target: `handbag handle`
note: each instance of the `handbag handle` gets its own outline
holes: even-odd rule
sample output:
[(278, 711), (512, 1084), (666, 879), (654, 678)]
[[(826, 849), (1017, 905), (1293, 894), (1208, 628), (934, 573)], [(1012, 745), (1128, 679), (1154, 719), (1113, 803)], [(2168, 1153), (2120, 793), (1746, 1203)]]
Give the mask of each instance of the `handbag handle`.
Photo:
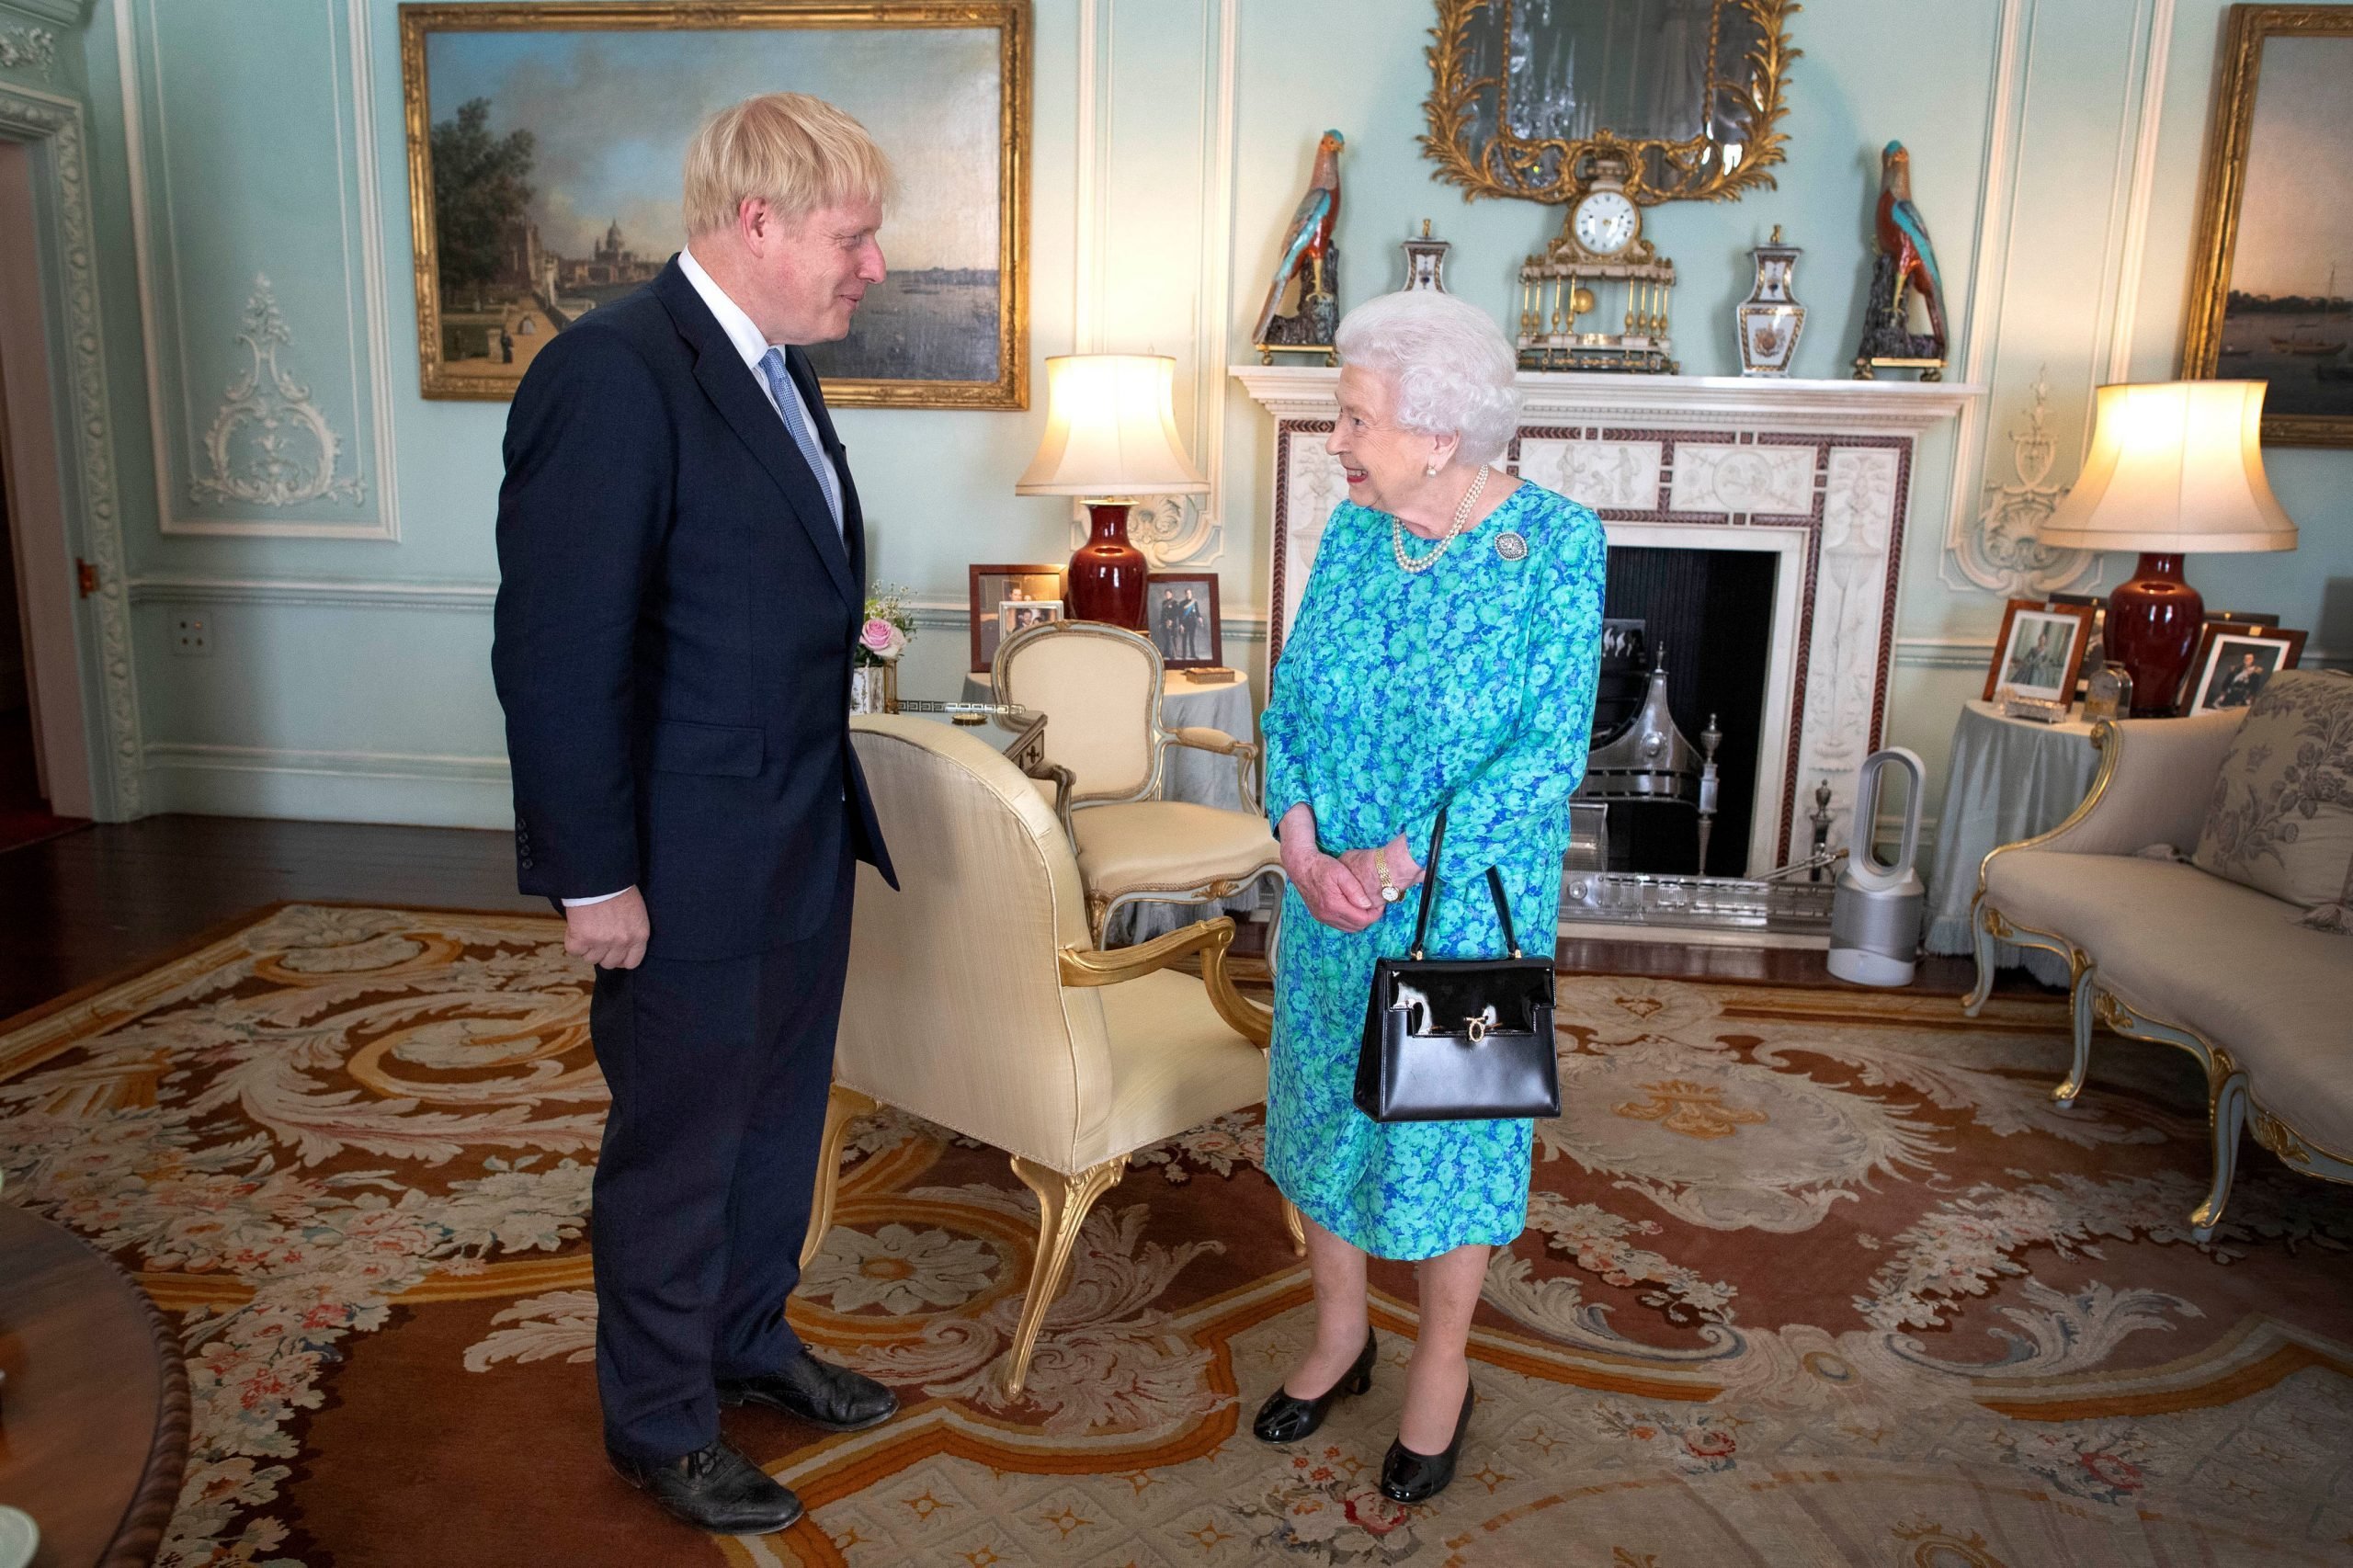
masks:
[[(1411, 955), (1414, 961), (1424, 961), (1427, 929), (1448, 815), (1447, 808), (1441, 806), (1435, 819), (1428, 855), (1424, 863), (1425, 871)], [(1485, 873), (1506, 947), (1514, 960), (1524, 957), (1518, 942), (1503, 881), (1496, 868), (1490, 865)]]

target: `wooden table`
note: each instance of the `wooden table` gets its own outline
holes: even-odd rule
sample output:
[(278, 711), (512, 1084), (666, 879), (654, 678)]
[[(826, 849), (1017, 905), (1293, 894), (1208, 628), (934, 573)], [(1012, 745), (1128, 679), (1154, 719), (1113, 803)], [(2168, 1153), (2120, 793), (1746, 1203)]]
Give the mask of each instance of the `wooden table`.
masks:
[(0, 1198), (0, 1500), (31, 1514), (42, 1533), (33, 1568), (130, 1568), (151, 1563), (176, 1505), (187, 1460), (191, 1399), (177, 1337), (134, 1282), (111, 1261), (64, 1229)]

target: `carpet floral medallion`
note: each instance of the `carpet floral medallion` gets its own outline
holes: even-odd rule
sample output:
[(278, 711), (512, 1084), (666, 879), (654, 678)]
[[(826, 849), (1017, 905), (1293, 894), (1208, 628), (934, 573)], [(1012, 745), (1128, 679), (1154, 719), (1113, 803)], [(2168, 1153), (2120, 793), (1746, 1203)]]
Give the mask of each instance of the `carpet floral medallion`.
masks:
[(1091, 1217), (1021, 1397), (1005, 1394), (1001, 1370), (1032, 1254), (1035, 1205), (997, 1153), (887, 1109), (854, 1128), (835, 1225), (792, 1308), (807, 1339), (897, 1388), (904, 1414), (880, 1430), (833, 1437), (762, 1411), (729, 1413), (729, 1436), (809, 1501), (803, 1522), (771, 1538), (710, 1541), (669, 1523), (603, 1467), (593, 1381), (589, 1185), (605, 1095), (587, 1040), (587, 986), (550, 918), (300, 906), (0, 1038), (0, 1150), (7, 1199), (64, 1223), (123, 1262), (180, 1328), (196, 1397), (190, 1462), (164, 1564), (1540, 1564), (1591, 1568), (1887, 1563), (1911, 1568), (2353, 1563), (2353, 1197), (2248, 1152), (2226, 1223), (2204, 1244), (2186, 1226), (2205, 1173), (2202, 1097), (2186, 1059), (2104, 1039), (2092, 1088), (2071, 1112), (2049, 1101), (2067, 1053), (2058, 1004), (2001, 999), (1969, 1021), (1949, 997), (1563, 978), (1559, 1012), (1565, 1114), (1540, 1125), (1528, 1231), (1492, 1267), (1472, 1342), (1479, 1402), (1461, 1479), (1435, 1506), (1400, 1510), (1371, 1484), (1394, 1425), (1414, 1321), (1411, 1270), (1376, 1264), (1377, 1383), (1295, 1449), (1256, 1444), (1246, 1418), (1305, 1343), (1310, 1288), (1285, 1239), (1255, 1114), (1228, 1118), (1141, 1154)]

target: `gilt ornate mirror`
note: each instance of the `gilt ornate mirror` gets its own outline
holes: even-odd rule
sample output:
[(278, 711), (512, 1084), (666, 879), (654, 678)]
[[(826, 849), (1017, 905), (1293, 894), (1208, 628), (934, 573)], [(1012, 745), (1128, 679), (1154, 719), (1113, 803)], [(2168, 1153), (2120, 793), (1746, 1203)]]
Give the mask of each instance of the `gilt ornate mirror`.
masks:
[(1801, 52), (1789, 45), (1786, 18), (1800, 8), (1794, 0), (1437, 0), (1438, 19), (1428, 57), (1434, 77), (1421, 144), (1444, 178), (1472, 196), (1520, 198), (1551, 203), (1572, 201), (1583, 190), (1596, 152), (1615, 151), (1628, 166), (1625, 192), (1642, 206), (1675, 199), (1726, 199), (1774, 181), (1767, 170), (1782, 159), (1781, 119), (1790, 62)]

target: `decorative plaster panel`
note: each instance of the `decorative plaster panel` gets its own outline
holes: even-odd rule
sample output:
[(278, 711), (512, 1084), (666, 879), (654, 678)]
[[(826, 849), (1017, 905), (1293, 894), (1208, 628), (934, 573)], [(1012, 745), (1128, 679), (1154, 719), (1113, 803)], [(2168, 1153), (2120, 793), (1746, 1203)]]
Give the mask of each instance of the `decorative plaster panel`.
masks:
[(1805, 449), (1686, 443), (1680, 447), (1668, 504), (1669, 511), (1742, 516), (1758, 514), (1802, 516), (1812, 511), (1814, 472), (1813, 454)]
[(1576, 494), (1597, 508), (1641, 509), (1654, 504), (1666, 450), (1661, 442), (1521, 439), (1519, 473), (1563, 494)]
[(253, 21), (272, 29), (268, 60), (226, 46), (215, 24), (158, 0), (121, 0), (114, 13), (162, 532), (383, 540), (398, 538), (384, 302), (372, 116), (373, 70), (366, 5), (278, 1), (253, 6)]
[[(1894, 610), (1914, 439), (1978, 394), (1971, 386), (1529, 374), (1519, 378), (1524, 411), (1506, 467), (1595, 507), (1607, 528), (1656, 545), (1687, 534), (1695, 546), (1772, 551), (1803, 577), (1773, 641), (1790, 652), (1789, 678), (1766, 693), (1763, 734), (1787, 736), (1779, 756), (1759, 758), (1760, 819), (1753, 871), (1789, 858), (1796, 801), (1824, 778), (1831, 782), (1840, 837), (1850, 813), (1854, 768), (1881, 741), (1894, 646)], [(1321, 442), (1333, 425), (1336, 372), (1324, 368), (1233, 369), (1277, 418), (1268, 659), (1279, 659), (1284, 625), (1296, 609), (1324, 528), (1346, 488)]]
[(56, 59), (56, 36), (52, 30), (38, 27), (0, 27), (0, 68), (25, 71), (45, 80), (50, 79)]

